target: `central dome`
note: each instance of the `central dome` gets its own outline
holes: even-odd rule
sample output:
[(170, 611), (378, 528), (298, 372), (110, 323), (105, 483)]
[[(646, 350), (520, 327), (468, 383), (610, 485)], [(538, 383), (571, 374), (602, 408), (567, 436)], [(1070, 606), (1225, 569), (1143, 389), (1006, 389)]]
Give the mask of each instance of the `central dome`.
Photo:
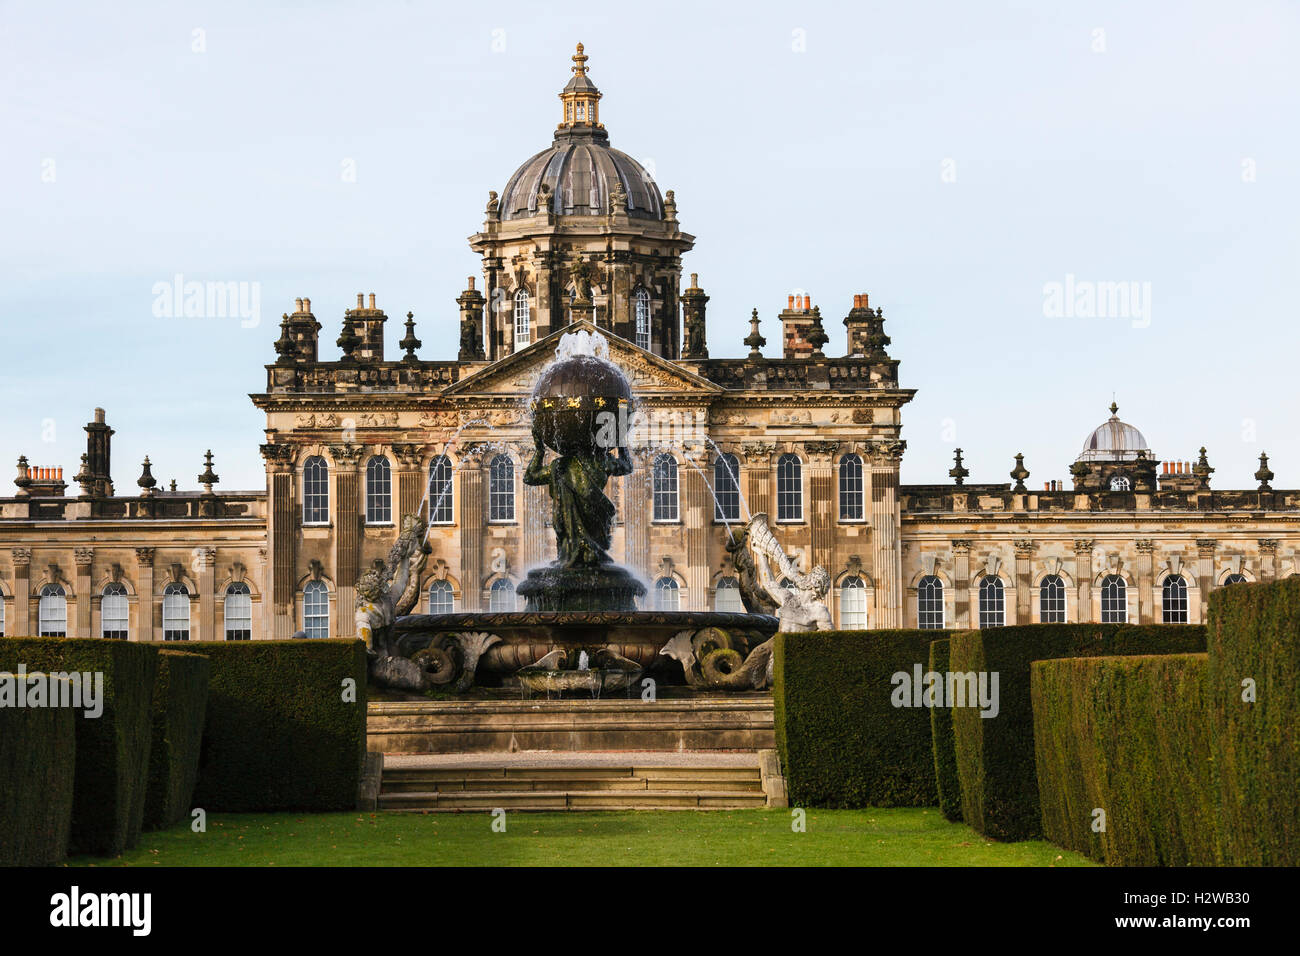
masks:
[[(601, 94), (588, 75), (583, 44), (577, 44), (572, 77), (559, 95), (563, 104), (562, 119), (551, 147), (531, 157), (509, 178), (499, 202), (499, 215), (502, 220), (527, 218), (547, 211), (564, 216), (606, 216), (611, 210), (611, 199), (617, 197), (617, 211), (634, 218), (664, 220), (665, 212), (659, 189), (642, 165), (626, 154), (611, 147), (604, 126), (599, 120)], [(549, 192), (549, 211), (546, 200), (538, 198)]]
[(1139, 452), (1143, 452), (1148, 459), (1154, 460), (1151, 449), (1142, 433), (1135, 427), (1120, 420), (1117, 416), (1118, 407), (1112, 402), (1111, 409), (1111, 417), (1092, 432), (1077, 460), (1082, 461), (1128, 461), (1137, 460)]
[(643, 166), (630, 156), (609, 146), (607, 134), (601, 129), (563, 129), (557, 132), (553, 146), (529, 158), (510, 178), (499, 201), (502, 220), (519, 219), (538, 214), (538, 195), (544, 183), (552, 197), (552, 211), (558, 215), (579, 215), (602, 216), (609, 212), (611, 194), (617, 191), (615, 184), (619, 183), (626, 198), (626, 213), (633, 218), (664, 219), (663, 203), (658, 187)]

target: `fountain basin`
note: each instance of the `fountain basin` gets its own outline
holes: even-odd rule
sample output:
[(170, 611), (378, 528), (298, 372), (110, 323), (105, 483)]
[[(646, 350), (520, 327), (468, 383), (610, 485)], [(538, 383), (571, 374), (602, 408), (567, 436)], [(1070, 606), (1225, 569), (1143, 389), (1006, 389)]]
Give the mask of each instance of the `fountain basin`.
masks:
[(430, 646), (437, 638), (468, 633), (488, 633), (501, 639), (486, 650), (477, 664), (479, 674), (508, 675), (535, 664), (553, 651), (562, 650), (570, 660), (576, 660), (579, 652), (586, 649), (593, 658), (604, 648), (644, 669), (664, 660), (659, 653), (676, 634), (713, 628), (726, 633), (739, 645), (751, 649), (767, 640), (777, 631), (779, 621), (773, 616), (742, 613), (693, 611), (516, 611), (512, 612), (470, 612), (429, 615), (410, 615), (398, 618), (394, 626), (395, 641), (407, 656)]

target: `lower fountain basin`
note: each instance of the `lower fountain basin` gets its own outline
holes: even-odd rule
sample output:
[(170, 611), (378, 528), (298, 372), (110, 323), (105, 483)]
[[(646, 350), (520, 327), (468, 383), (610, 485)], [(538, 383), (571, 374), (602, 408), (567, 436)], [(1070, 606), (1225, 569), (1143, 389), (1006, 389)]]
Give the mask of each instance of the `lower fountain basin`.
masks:
[(604, 648), (646, 669), (656, 662), (664, 646), (677, 634), (715, 628), (752, 649), (774, 635), (780, 622), (773, 616), (742, 613), (693, 611), (596, 611), (524, 612), (471, 612), (429, 615), (409, 615), (398, 618), (394, 626), (395, 641), (406, 656), (428, 647), (439, 636), (469, 633), (486, 633), (500, 637), (478, 660), (478, 672), (505, 676), (534, 664), (551, 652), (562, 649), (573, 660), (582, 649), (592, 653)]

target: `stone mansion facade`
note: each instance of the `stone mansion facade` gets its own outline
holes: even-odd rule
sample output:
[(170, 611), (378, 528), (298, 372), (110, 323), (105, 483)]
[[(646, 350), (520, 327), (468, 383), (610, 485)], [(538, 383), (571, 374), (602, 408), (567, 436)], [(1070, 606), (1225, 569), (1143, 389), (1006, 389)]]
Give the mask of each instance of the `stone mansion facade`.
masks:
[(15, 495), (0, 498), (0, 632), (157, 640), (352, 636), (355, 581), (385, 557), (406, 513), (429, 518), (431, 550), (418, 611), (514, 608), (514, 584), (554, 553), (546, 491), (520, 481), (532, 447), (527, 404), (533, 383), (569, 330), (599, 330), (637, 395), (633, 474), (610, 483), (618, 512), (612, 557), (644, 576), (656, 607), (738, 609), (740, 598), (726, 543), (753, 513), (767, 512), (787, 551), (832, 572), (831, 614), (840, 627), (974, 627), (1045, 621), (1199, 622), (1213, 588), (1300, 572), (1300, 491), (1276, 491), (1264, 456), (1252, 490), (1215, 490), (1205, 450), (1194, 464), (1159, 460), (1140, 431), (1112, 415), (1091, 433), (1071, 469), (1072, 487), (1033, 487), (1019, 455), (1008, 483), (970, 484), (959, 455), (944, 484), (901, 485), (902, 411), (915, 392), (901, 386), (882, 311), (860, 293), (845, 317), (848, 353), (830, 357), (820, 309), (805, 296), (790, 296), (777, 316), (780, 339), (769, 356), (756, 309), (739, 359), (709, 354), (705, 293), (693, 274), (684, 285), (681, 260), (695, 242), (680, 226), (674, 194), (661, 191), (637, 160), (611, 147), (580, 45), (551, 145), (526, 161), (488, 201), (483, 225), (468, 241), (481, 260), (482, 288), (472, 276), (459, 296), (455, 358), (425, 359), (409, 312), (393, 359), (386, 339), (388, 317), (371, 293), (342, 314), (335, 358), (320, 354), (321, 325), (305, 297), (284, 315), (265, 389), (250, 398), (266, 414), (264, 491), (222, 493), (210, 457), (194, 491), (159, 490), (146, 460), (132, 494), (119, 494), (111, 473), (111, 430), (101, 409), (86, 426), (87, 450), (69, 488), (61, 469), (18, 460)]

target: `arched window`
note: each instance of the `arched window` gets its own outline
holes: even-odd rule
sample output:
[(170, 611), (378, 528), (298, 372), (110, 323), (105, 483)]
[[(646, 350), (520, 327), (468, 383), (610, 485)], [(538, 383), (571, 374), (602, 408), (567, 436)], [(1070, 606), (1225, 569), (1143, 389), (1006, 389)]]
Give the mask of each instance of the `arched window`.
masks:
[(1059, 575), (1051, 574), (1044, 577), (1040, 584), (1040, 623), (1066, 623), (1066, 608), (1065, 587), (1063, 579)]
[(654, 582), (654, 609), (661, 611), (677, 611), (679, 607), (679, 588), (675, 579), (666, 576), (658, 579)]
[(847, 454), (841, 458), (839, 465), (839, 504), (841, 521), (859, 521), (864, 519), (864, 483), (862, 458), (855, 454)]
[(435, 614), (454, 613), (454, 595), (451, 583), (445, 580), (434, 580), (430, 586), (429, 593), (429, 614)]
[(251, 640), (252, 624), (252, 610), (251, 593), (247, 584), (237, 582), (229, 585), (224, 596), (224, 620), (225, 640), (230, 641)]
[(642, 349), (649, 350), (651, 345), (651, 319), (650, 294), (644, 287), (638, 287), (634, 293), (635, 344)]
[(1188, 587), (1184, 578), (1180, 575), (1170, 575), (1164, 582), (1162, 603), (1163, 623), (1170, 624), (1183, 624), (1188, 623)]
[(1109, 487), (1111, 491), (1127, 491), (1131, 490), (1131, 483), (1129, 477), (1118, 475), (1111, 478)]
[(867, 606), (865, 584), (861, 577), (853, 575), (844, 579), (840, 587), (840, 628), (845, 629), (863, 629), (867, 627)]
[(979, 625), (981, 629), (1001, 626), (1005, 625), (1005, 596), (1003, 583), (999, 577), (986, 577), (981, 580), (979, 592)]
[(392, 524), (391, 491), (391, 466), (387, 458), (382, 456), (375, 456), (369, 459), (366, 469), (366, 523), (371, 524)]
[(1231, 573), (1224, 579), (1223, 586), (1227, 586), (1237, 584), (1247, 583), (1247, 579), (1245, 575), (1240, 573)]
[(801, 521), (803, 517), (802, 480), (802, 467), (800, 459), (795, 454), (786, 454), (779, 457), (777, 469), (777, 521)]
[(43, 586), (40, 592), (38, 607), (38, 636), (66, 637), (67, 621), (66, 592), (62, 586), (57, 584), (48, 584)]
[(517, 610), (517, 600), (514, 584), (509, 579), (501, 578), (491, 584), (489, 595), (489, 612), (507, 612)]
[(314, 579), (306, 584), (303, 591), (303, 629), (308, 638), (321, 639), (330, 637), (328, 589), (324, 582)]
[(1127, 610), (1126, 583), (1120, 575), (1111, 574), (1103, 578), (1101, 585), (1101, 613), (1102, 623), (1127, 623)]
[(941, 580), (932, 574), (921, 578), (917, 586), (918, 604), (918, 629), (942, 629), (944, 625), (944, 588)]
[(529, 345), (531, 341), (531, 324), (529, 295), (526, 290), (520, 289), (514, 296), (514, 349), (517, 351)]
[(739, 521), (740, 515), (739, 462), (734, 454), (722, 454), (715, 459), (713, 480), (715, 503), (715, 521)]
[(175, 582), (166, 585), (163, 592), (162, 615), (164, 641), (188, 641), (190, 636), (190, 598), (187, 588), (182, 584)]
[(515, 520), (515, 488), (513, 460), (507, 454), (499, 454), (492, 459), (489, 468), (489, 521), (509, 522)]
[(714, 610), (720, 612), (745, 613), (745, 607), (740, 592), (738, 578), (728, 576), (719, 579), (715, 587)]
[(118, 582), (111, 582), (104, 587), (101, 596), (101, 637), (108, 639), (126, 640), (128, 636), (129, 620), (129, 608), (128, 595), (125, 586)]
[(677, 521), (679, 516), (678, 501), (678, 466), (671, 454), (663, 453), (655, 458), (653, 464), (653, 521)]
[(303, 524), (326, 524), (329, 520), (329, 503), (328, 466), (324, 458), (317, 456), (311, 456), (305, 462), (303, 468)]
[(454, 520), (453, 466), (447, 455), (440, 455), (433, 460), (430, 466), (428, 491), (430, 524), (451, 524)]

